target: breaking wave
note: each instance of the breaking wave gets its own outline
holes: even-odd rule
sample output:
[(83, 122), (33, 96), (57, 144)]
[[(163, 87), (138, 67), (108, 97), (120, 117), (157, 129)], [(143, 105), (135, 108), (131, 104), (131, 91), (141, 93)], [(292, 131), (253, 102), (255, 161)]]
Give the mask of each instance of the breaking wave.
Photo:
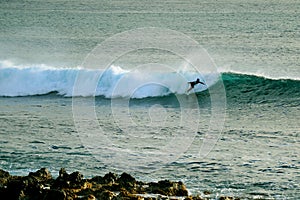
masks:
[[(259, 75), (230, 72), (223, 72), (220, 77), (218, 74), (199, 74), (195, 72), (184, 71), (172, 72), (145, 71), (141, 70), (130, 71), (117, 66), (112, 66), (106, 70), (95, 70), (79, 68), (56, 68), (43, 65), (29, 66), (16, 66), (8, 62), (0, 62), (0, 96), (5, 97), (16, 97), (21, 96), (44, 95), (54, 92), (64, 97), (79, 96), (103, 96), (107, 98), (123, 97), (130, 98), (138, 98), (166, 96), (172, 94), (185, 94), (189, 86), (186, 82), (192, 81), (199, 77), (203, 81), (207, 84), (206, 86), (199, 84), (195, 86), (195, 92), (200, 92), (206, 90), (218, 81), (222, 80), (226, 90), (227, 98), (243, 100), (259, 99), (262, 101), (265, 99), (290, 98), (299, 99), (300, 95), (300, 81), (286, 78), (272, 78)], [(73, 89), (76, 84), (76, 90)]]
[[(39, 95), (48, 94), (54, 92), (59, 95), (67, 97), (76, 96), (103, 96), (107, 98), (122, 97), (135, 98), (154, 97), (165, 96), (171, 94), (184, 94), (188, 88), (187, 81), (192, 81), (199, 77), (201, 80), (206, 82), (207, 86), (198, 84), (195, 88), (195, 92), (206, 90), (208, 86), (214, 84), (218, 78), (216, 74), (210, 74), (202, 76), (194, 72), (155, 72), (139, 70), (129, 71), (117, 66), (112, 66), (104, 71), (95, 69), (71, 68), (56, 68), (43, 65), (31, 66), (11, 66), (0, 63), (0, 96), (11, 97)], [(134, 93), (131, 92), (134, 87)]]

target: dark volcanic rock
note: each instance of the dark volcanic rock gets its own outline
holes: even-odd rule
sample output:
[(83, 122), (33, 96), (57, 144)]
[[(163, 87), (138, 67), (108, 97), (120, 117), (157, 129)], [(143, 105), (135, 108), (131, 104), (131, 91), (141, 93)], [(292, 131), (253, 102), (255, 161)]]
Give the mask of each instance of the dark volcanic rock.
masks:
[(42, 198), (44, 186), (49, 184), (50, 186), (52, 179), (52, 177), (50, 173), (47, 169), (43, 168), (39, 170), (38, 171), (29, 173), (29, 175), (24, 177), (14, 176), (10, 177), (8, 181), (6, 186), (5, 195), (10, 197), (7, 199), (29, 199), (33, 200), (37, 199), (37, 200)]
[(99, 184), (113, 184), (117, 181), (118, 177), (118, 175), (114, 173), (109, 172), (107, 175), (106, 173), (104, 177), (98, 176), (93, 177), (93, 178), (90, 180)]
[[(86, 198), (86, 200), (96, 200), (96, 197), (93, 195), (88, 195)], [(101, 199), (101, 198), (100, 197), (100, 199)]]
[(9, 180), (11, 177), (9, 173), (1, 169), (0, 170), (0, 198), (2, 199), (7, 196), (7, 183), (8, 185)]
[(18, 199), (23, 196), (24, 196), (24, 191), (23, 193), (24, 185), (21, 177), (12, 177), (7, 184), (6, 188), (7, 188), (5, 192), (5, 196), (8, 197), (10, 197), (6, 199)]
[(114, 193), (108, 190), (105, 190), (95, 196), (97, 199), (110, 200), (115, 196)]
[(104, 176), (103, 178), (103, 182), (106, 184), (111, 183), (115, 183), (117, 181), (118, 177), (118, 175), (114, 173), (109, 172), (109, 173)]
[(172, 182), (168, 180), (162, 180), (164, 181), (160, 181), (157, 183), (150, 183), (149, 187), (147, 191), (148, 192), (156, 194), (160, 194), (168, 196), (188, 196), (188, 192), (185, 186), (182, 182)]
[(55, 181), (53, 185), (53, 188), (59, 189), (66, 188), (81, 188), (84, 186), (85, 180), (83, 179), (83, 175), (79, 172), (74, 172), (70, 174), (68, 174), (64, 168), (61, 168), (59, 172), (59, 175)]
[(124, 173), (123, 173), (118, 180), (117, 180), (121, 188), (123, 188), (132, 193), (136, 193), (137, 191), (135, 190), (137, 190), (136, 186), (136, 182), (135, 178), (133, 178), (130, 174)]
[(41, 169), (35, 172), (30, 172), (28, 176), (28, 177), (32, 177), (36, 179), (39, 182), (46, 182), (52, 179), (52, 175), (51, 174), (48, 170), (49, 169), (43, 168), (41, 168)]
[(47, 191), (45, 195), (44, 196), (43, 200), (65, 200), (67, 196), (64, 190), (58, 190), (52, 189), (48, 191)]
[(9, 178), (11, 177), (9, 173), (1, 169), (0, 170), (0, 188), (4, 186), (6, 184), (7, 184)]
[(189, 196), (184, 199), (185, 200), (207, 200), (205, 197), (205, 199), (199, 196)]
[(69, 175), (69, 178), (70, 184), (75, 186), (75, 187), (82, 184), (83, 182), (83, 176), (80, 172), (76, 171), (78, 172), (74, 172)]
[(119, 179), (118, 178), (118, 182), (121, 184), (130, 183), (135, 183), (136, 181), (136, 179), (129, 174), (125, 173), (122, 173)]
[(125, 190), (121, 190), (119, 194), (115, 197), (114, 196), (113, 200), (141, 200), (144, 199), (140, 196), (131, 194), (131, 193)]
[[(70, 174), (63, 168), (60, 169), (58, 177), (54, 180), (49, 171), (45, 168), (32, 172), (27, 176), (12, 176), (7, 172), (0, 170), (0, 199), (3, 200), (82, 200), (138, 200), (143, 199), (147, 200), (154, 199), (168, 199), (168, 196), (174, 196), (173, 199), (178, 199), (178, 197), (184, 197), (188, 200), (201, 200), (201, 197), (197, 196), (197, 197), (188, 196), (188, 192), (185, 186), (182, 182), (174, 182), (167, 180), (160, 181), (158, 182), (146, 183), (138, 181), (133, 177), (130, 174), (124, 173), (119, 176), (113, 173), (107, 173), (104, 177), (98, 176), (86, 180), (81, 173), (77, 171)], [(143, 194), (150, 194), (150, 196), (143, 196)]]

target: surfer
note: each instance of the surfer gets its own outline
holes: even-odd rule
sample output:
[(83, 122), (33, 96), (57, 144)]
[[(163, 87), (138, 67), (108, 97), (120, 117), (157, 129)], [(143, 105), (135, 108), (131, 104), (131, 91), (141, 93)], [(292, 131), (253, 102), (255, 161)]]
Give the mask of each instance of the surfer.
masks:
[(190, 84), (190, 88), (186, 91), (188, 92), (193, 89), (195, 85), (200, 83), (201, 84), (205, 85), (205, 83), (200, 81), (198, 77), (196, 81), (188, 82)]

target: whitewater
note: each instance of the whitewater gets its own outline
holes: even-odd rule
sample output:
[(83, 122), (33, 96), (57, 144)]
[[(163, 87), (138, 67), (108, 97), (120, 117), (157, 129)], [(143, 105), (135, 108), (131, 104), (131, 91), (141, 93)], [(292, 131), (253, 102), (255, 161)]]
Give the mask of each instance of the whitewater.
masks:
[[(172, 94), (184, 95), (189, 87), (188, 82), (193, 81), (200, 77), (206, 84), (205, 86), (200, 84), (193, 91), (197, 93), (208, 89), (217, 82), (228, 80), (228, 74), (232, 74), (236, 80), (239, 76), (248, 77), (256, 77), (256, 79), (280, 81), (291, 81), (298, 82), (299, 78), (283, 77), (272, 77), (265, 74), (248, 73), (230, 70), (220, 69), (220, 74), (203, 74), (193, 71), (186, 71), (179, 69), (173, 72), (164, 72), (144, 70), (143, 69), (133, 70), (124, 69), (118, 66), (113, 65), (107, 69), (86, 69), (81, 67), (65, 68), (67, 67), (59, 68), (42, 64), (32, 65), (16, 65), (9, 61), (2, 61), (0, 64), (0, 96), (7, 97), (14, 97), (40, 95), (45, 95), (51, 93), (66, 97), (79, 96), (85, 97), (92, 96), (102, 96), (106, 98), (118, 98), (116, 97), (129, 98), (162, 97)], [(243, 84), (242, 80), (240, 83), (236, 82), (234, 84)], [(80, 89), (74, 87), (80, 84)], [(80, 79), (77, 78), (80, 73)], [(260, 90), (259, 86), (256, 90)]]
[[(202, 77), (201, 74), (194, 72), (152, 72), (140, 70), (129, 71), (117, 66), (112, 66), (105, 70), (87, 69), (78, 67), (76, 68), (57, 68), (44, 65), (28, 66), (19, 66), (4, 64), (9, 62), (2, 62), (0, 65), (0, 96), (14, 97), (19, 96), (42, 95), (54, 92), (59, 95), (67, 97), (76, 96), (103, 96), (107, 98), (123, 97), (132, 98), (139, 98), (163, 96), (171, 94), (185, 94), (188, 87), (187, 82), (196, 80), (199, 76), (207, 82), (207, 86), (196, 87), (196, 92), (202, 91), (206, 89), (217, 81), (217, 74), (207, 74)], [(79, 85), (86, 85), (80, 91), (76, 90), (76, 94), (73, 94), (75, 82), (80, 72), (82, 82), (76, 83)], [(122, 81), (122, 88), (115, 89), (121, 79)], [(130, 92), (130, 88), (136, 89), (133, 95)], [(91, 87), (94, 83), (98, 86), (95, 88)], [(85, 83), (89, 81), (89, 85)]]

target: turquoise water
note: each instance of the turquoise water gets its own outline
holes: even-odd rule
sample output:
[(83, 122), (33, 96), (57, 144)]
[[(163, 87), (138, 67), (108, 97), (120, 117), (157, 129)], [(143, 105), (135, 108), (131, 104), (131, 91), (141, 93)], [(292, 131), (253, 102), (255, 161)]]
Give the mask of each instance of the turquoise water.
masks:
[[(221, 194), (253, 199), (296, 199), (300, 198), (299, 149), (300, 94), (299, 41), (300, 2), (296, 1), (254, 1), (248, 2), (235, 0), (217, 1), (109, 1), (56, 1), (6, 1), (0, 3), (0, 155), (0, 167), (13, 174), (22, 175), (45, 166), (55, 174), (63, 166), (69, 171), (79, 170), (87, 177), (103, 175), (109, 171), (119, 172), (126, 171), (136, 176), (141, 180), (153, 180), (168, 179), (184, 181), (192, 194), (202, 194), (206, 190), (211, 192), (210, 198), (217, 199)], [(101, 79), (97, 79), (99, 72), (79, 68), (86, 57), (97, 45), (119, 33), (141, 27), (152, 27), (165, 28), (178, 31), (193, 39), (205, 48), (215, 63), (218, 75), (206, 73), (198, 74), (182, 66), (187, 61), (169, 52), (150, 49), (128, 53), (119, 58)], [(81, 71), (87, 80), (96, 79), (95, 99), (89, 92), (90, 88), (84, 86), (80, 94), (86, 97), (72, 97), (76, 77)], [(187, 82), (200, 76), (209, 86), (195, 86), (196, 95), (186, 95)], [(172, 65), (176, 71), (163, 72), (161, 63)], [(205, 143), (211, 148), (207, 156), (203, 156)], [(142, 65), (136, 73), (127, 73), (137, 65)], [(220, 134), (214, 135), (214, 128), (222, 127)], [(150, 69), (144, 70), (144, 63), (151, 63)], [(113, 50), (124, 48), (120, 42)], [(138, 87), (133, 93), (127, 88)]]

